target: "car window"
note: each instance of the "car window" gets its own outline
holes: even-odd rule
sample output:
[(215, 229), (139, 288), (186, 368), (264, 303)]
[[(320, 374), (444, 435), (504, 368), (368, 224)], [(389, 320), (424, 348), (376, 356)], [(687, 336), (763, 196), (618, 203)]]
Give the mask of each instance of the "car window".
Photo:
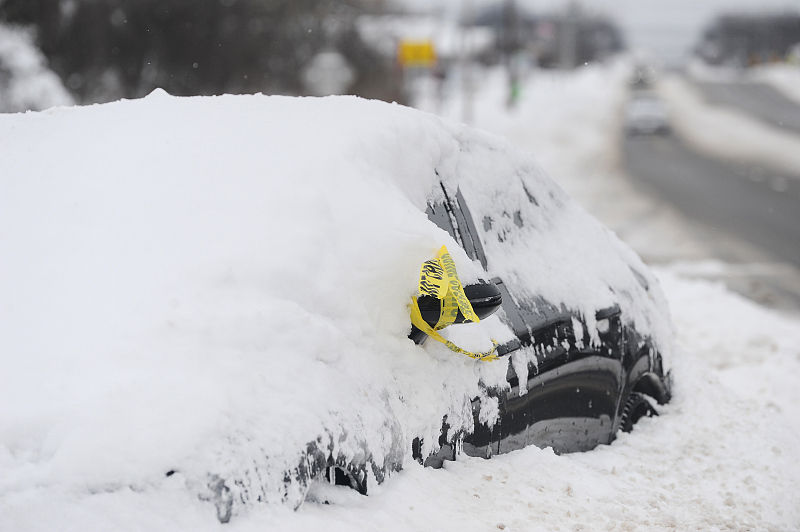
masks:
[(485, 270), (487, 267), (487, 262), (485, 254), (472, 217), (462, 193), (459, 188), (457, 192), (454, 213), (459, 224), (462, 229), (463, 246), (473, 260), (479, 260)]
[(461, 246), (472, 260), (478, 260), (486, 270), (487, 261), (471, 215), (460, 190), (457, 191), (453, 199), (443, 186), (444, 200), (429, 203), (426, 212), (428, 218), (438, 226), (448, 232)]
[[(472, 260), (478, 260), (486, 271), (487, 265), (487, 259), (472, 217), (466, 202), (460, 190), (452, 198), (443, 186), (444, 200), (429, 203), (426, 212), (429, 219), (439, 227), (449, 233), (461, 246)], [(506, 322), (512, 329), (518, 338), (498, 347), (498, 354), (504, 355), (520, 348), (521, 344), (520, 340), (524, 338), (530, 338), (530, 332), (506, 286), (500, 278), (495, 278), (491, 281), (497, 286), (501, 293), (503, 302), (503, 310)]]
[(453, 239), (460, 243), (460, 238), (456, 234), (450, 215), (444, 201), (441, 202), (429, 203), (426, 212), (429, 219), (440, 228), (448, 232)]

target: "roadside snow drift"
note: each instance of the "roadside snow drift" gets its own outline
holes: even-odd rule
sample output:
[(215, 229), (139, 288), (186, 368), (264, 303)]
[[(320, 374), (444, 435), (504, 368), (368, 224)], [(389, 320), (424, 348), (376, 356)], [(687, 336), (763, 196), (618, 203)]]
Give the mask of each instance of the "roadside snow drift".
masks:
[[(472, 423), (469, 400), (486, 392), (480, 385), (505, 385), (506, 362), (480, 363), (460, 357), (431, 341), (421, 348), (409, 341), (408, 302), (415, 292), (420, 264), (445, 243), (452, 253), (464, 283), (485, 276), (446, 233), (427, 220), (425, 206), (444, 186), (462, 190), (476, 220), (493, 219), (485, 235), (489, 272), (583, 313), (590, 328), (595, 310), (618, 302), (640, 332), (652, 335), (668, 359), (671, 332), (658, 285), (633, 252), (578, 207), (526, 157), (494, 138), (400, 106), (349, 98), (302, 99), (259, 96), (175, 98), (158, 91), (143, 100), (0, 117), (0, 435), (0, 501), (11, 494), (60, 493), (64, 497), (183, 488), (194, 497), (213, 497), (223, 480), (240, 501), (303, 501), (306, 486), (284, 486), (284, 473), (296, 467), (307, 444), (316, 441), (346, 457), (367, 452), (378, 464), (407, 462), (413, 436), (435, 443), (443, 414), (467, 427)], [(509, 331), (496, 315), (479, 324), (461, 326), (466, 348), (486, 349), (490, 338), (507, 339)]]
[(800, 173), (800, 141), (796, 135), (764, 123), (737, 110), (705, 103), (697, 90), (677, 76), (670, 76), (659, 82), (658, 91), (669, 106), (672, 125), (681, 136), (689, 141), (695, 147), (712, 156), (722, 160), (757, 163), (786, 172), (789, 178), (796, 178)]

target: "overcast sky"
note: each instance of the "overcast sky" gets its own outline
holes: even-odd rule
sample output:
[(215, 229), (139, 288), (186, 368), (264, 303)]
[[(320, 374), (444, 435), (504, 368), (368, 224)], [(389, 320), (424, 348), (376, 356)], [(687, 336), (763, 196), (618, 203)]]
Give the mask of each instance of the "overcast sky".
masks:
[[(673, 63), (687, 52), (696, 41), (702, 29), (715, 14), (724, 11), (772, 12), (778, 10), (790, 10), (800, 13), (800, 0), (577, 0), (578, 4), (584, 9), (603, 12), (615, 19), (623, 30), (631, 47), (648, 51), (656, 57)], [(418, 8), (429, 7), (435, 4), (442, 5), (452, 16), (471, 4), (474, 10), (484, 5), (498, 3), (503, 0), (400, 0)], [(516, 0), (517, 4), (535, 12), (544, 11), (563, 10), (569, 4), (569, 0)]]

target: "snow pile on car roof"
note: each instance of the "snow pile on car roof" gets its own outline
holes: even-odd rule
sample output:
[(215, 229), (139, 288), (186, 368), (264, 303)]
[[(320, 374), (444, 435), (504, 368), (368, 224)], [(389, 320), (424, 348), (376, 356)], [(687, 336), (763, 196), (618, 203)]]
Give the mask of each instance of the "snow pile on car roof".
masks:
[[(352, 456), (360, 452), (402, 461), (414, 435), (435, 443), (444, 413), (454, 424), (471, 424), (469, 398), (485, 393), (477, 384), (504, 384), (505, 363), (481, 364), (456, 355), (430, 341), (422, 348), (409, 341), (408, 302), (416, 290), (419, 265), (446, 243), (466, 283), (482, 274), (452, 239), (425, 216), (426, 203), (440, 194), (439, 179), (452, 189), (460, 186), (478, 224), (484, 223), (490, 274), (524, 285), (526, 291), (583, 312), (591, 328), (595, 310), (617, 303), (641, 332), (652, 335), (668, 356), (670, 330), (657, 284), (632, 252), (579, 208), (524, 155), (513, 151), (497, 139), (407, 108), (348, 97), (314, 99), (256, 96), (175, 99), (160, 91), (142, 100), (0, 117), (0, 295), (0, 350), (4, 371), (0, 373), (0, 491), (50, 486), (76, 492), (150, 487), (179, 478), (201, 493), (214, 478), (235, 479), (252, 500), (302, 499), (302, 493), (285, 493), (283, 473), (295, 466), (310, 441)], [(490, 337), (507, 340), (509, 332), (496, 316), (470, 327), (468, 348), (486, 349)]]

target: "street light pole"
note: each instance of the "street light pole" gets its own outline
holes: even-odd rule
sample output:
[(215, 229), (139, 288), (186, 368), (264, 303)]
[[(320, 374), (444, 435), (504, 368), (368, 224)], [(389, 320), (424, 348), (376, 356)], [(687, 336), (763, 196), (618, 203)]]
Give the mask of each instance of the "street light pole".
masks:
[(464, 0), (462, 6), (461, 29), (461, 63), (462, 85), (462, 118), (463, 122), (468, 124), (473, 122), (473, 100), (474, 98), (472, 80), (471, 48), (469, 40), (469, 34), (470, 24), (473, 19), (473, 9), (472, 0)]
[(578, 30), (579, 6), (576, 0), (571, 0), (567, 8), (560, 33), (560, 41), (559, 45), (560, 51), (560, 66), (564, 69), (570, 69), (575, 67), (577, 62), (577, 48)]
[(518, 14), (514, 0), (505, 0), (504, 9), (502, 19), (502, 50), (507, 72), (508, 82), (508, 90), (507, 107), (511, 108), (515, 106), (518, 98), (519, 88), (519, 76), (517, 60), (517, 54), (520, 42), (519, 35), (518, 18)]

